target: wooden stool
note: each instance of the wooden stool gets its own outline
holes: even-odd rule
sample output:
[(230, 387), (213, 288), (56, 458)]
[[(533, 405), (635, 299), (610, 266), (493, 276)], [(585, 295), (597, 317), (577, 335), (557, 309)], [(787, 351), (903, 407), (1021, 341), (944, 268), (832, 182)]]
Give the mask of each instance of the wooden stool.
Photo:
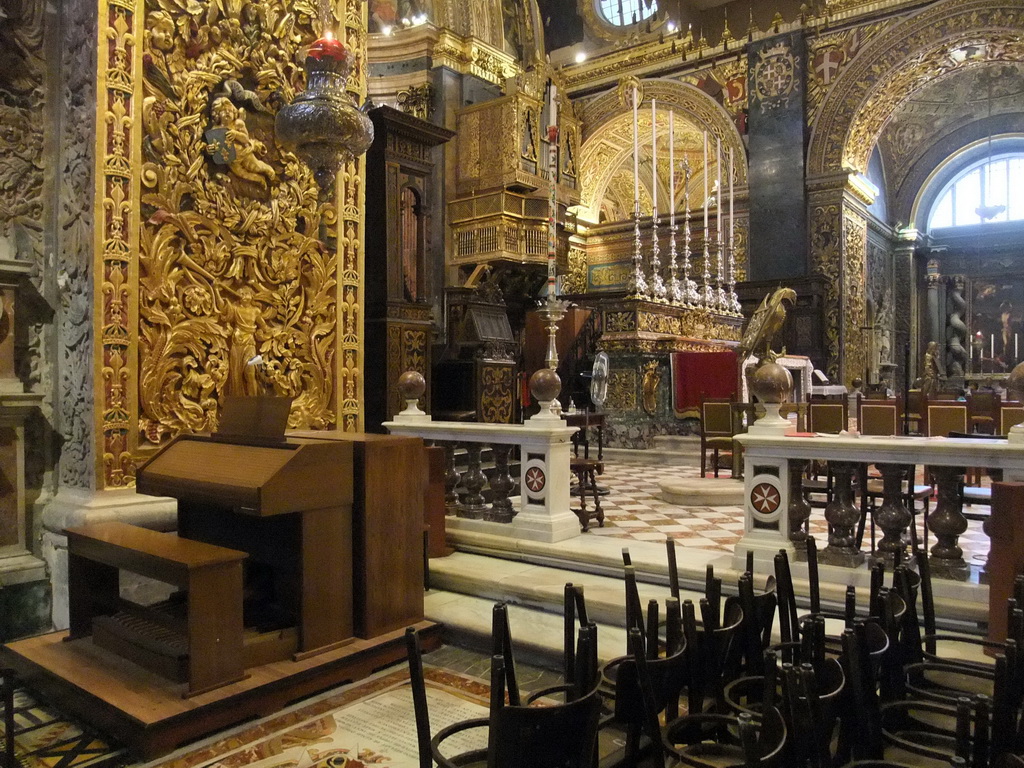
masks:
[(586, 497), (588, 493), (592, 495), (594, 503), (594, 516), (598, 522), (599, 527), (603, 527), (604, 517), (596, 482), (596, 474), (603, 474), (603, 462), (596, 459), (574, 457), (570, 459), (570, 469), (575, 475), (579, 484), (580, 494), (580, 508), (574, 511), (580, 521), (582, 532), (588, 532), (591, 515), (587, 509)]

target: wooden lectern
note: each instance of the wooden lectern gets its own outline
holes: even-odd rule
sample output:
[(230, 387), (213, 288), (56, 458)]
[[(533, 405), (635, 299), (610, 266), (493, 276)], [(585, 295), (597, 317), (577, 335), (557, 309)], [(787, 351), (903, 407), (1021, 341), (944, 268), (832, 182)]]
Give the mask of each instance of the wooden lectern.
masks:
[(352, 447), (349, 443), (290, 439), (257, 444), (229, 442), (206, 436), (180, 436), (138, 470), (136, 484), (138, 492), (178, 498), (178, 536), (245, 552), (245, 591), (246, 595), (245, 667), (293, 657), (300, 658), (336, 647), (353, 637), (352, 564)]

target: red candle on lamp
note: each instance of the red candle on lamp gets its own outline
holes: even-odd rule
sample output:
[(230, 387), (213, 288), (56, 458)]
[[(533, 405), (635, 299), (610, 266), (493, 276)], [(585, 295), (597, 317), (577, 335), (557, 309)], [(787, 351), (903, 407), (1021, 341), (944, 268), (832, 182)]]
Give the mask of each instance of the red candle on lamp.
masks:
[(329, 34), (328, 34), (312, 43), (306, 55), (316, 59), (331, 58), (340, 61), (344, 61), (347, 57), (347, 51), (343, 43)]

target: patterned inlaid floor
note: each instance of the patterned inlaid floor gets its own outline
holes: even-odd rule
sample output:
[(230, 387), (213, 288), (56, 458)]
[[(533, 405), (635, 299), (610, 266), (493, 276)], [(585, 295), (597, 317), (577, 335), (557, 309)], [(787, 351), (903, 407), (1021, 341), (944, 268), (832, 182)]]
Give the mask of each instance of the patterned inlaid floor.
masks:
[[(698, 467), (654, 465), (606, 461), (604, 474), (598, 478), (598, 485), (608, 488), (609, 494), (602, 498), (602, 507), (606, 515), (605, 528), (591, 527), (590, 535), (663, 542), (667, 536), (674, 538), (678, 546), (731, 553), (743, 532), (743, 509), (739, 506), (681, 506), (662, 501), (660, 497), (659, 480), (682, 477), (699, 477), (700, 472)], [(968, 529), (960, 538), (960, 546), (964, 549), (966, 561), (974, 565), (984, 565), (990, 544), (980, 521), (970, 520)], [(821, 547), (827, 542), (828, 530), (821, 506), (812, 509), (810, 529)], [(919, 513), (916, 517), (920, 540), (923, 540), (923, 517)], [(870, 548), (870, 529), (865, 534), (863, 549)], [(730, 473), (726, 470), (719, 476), (728, 477)], [(936, 540), (930, 536), (929, 547)]]

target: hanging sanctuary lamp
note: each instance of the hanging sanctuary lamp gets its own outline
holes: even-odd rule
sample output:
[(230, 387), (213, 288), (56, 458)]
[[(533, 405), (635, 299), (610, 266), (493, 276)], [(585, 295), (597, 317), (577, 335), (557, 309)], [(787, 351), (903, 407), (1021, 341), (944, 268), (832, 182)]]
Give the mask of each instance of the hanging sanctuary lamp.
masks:
[(373, 126), (371, 121), (354, 103), (346, 88), (351, 71), (350, 50), (329, 31), (325, 13), (322, 19), (324, 32), (308, 49), (304, 65), (307, 76), (306, 88), (277, 113), (275, 130), (279, 143), (294, 152), (311, 168), (322, 193), (326, 194), (332, 187), (338, 172), (344, 164), (365, 153), (373, 141)]

